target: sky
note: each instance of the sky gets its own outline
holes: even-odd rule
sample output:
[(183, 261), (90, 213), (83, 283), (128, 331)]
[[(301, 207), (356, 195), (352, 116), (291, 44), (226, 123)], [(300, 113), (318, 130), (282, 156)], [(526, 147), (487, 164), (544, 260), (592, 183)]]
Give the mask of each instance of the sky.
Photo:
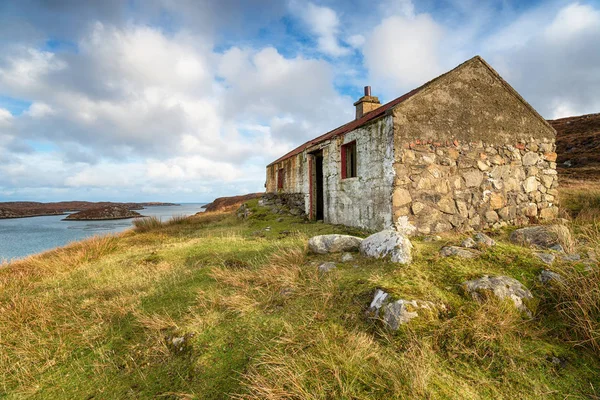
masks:
[(297, 0), (13, 0), (0, 0), (0, 201), (32, 200), (37, 201), (79, 200), (205, 202), (217, 197), (265, 190), (265, 166), (296, 146), (355, 118), (353, 103), (361, 96), (363, 86), (369, 85), (382, 102), (390, 101), (479, 53), (546, 119), (600, 112), (600, 1), (451, 0), (327, 0), (308, 2)]

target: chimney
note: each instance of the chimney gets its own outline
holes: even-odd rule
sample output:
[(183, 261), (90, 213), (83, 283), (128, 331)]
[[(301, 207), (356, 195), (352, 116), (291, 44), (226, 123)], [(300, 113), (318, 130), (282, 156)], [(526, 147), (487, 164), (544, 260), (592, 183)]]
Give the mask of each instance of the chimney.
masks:
[(356, 119), (361, 118), (365, 114), (379, 107), (381, 104), (378, 97), (371, 96), (371, 86), (364, 86), (364, 96), (359, 99), (359, 100), (353, 104), (356, 108)]

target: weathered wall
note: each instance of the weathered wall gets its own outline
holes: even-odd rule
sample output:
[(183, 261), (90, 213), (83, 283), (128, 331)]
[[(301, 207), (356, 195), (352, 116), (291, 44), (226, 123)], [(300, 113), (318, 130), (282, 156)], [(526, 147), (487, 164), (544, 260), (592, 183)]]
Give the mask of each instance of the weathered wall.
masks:
[(278, 191), (277, 186), (278, 181), (277, 176), (279, 169), (284, 169), (285, 173), (284, 186), (282, 191), (288, 193), (308, 193), (308, 185), (307, 180), (308, 170), (308, 166), (306, 162), (306, 156), (303, 152), (280, 162), (267, 167), (267, 171), (266, 192), (270, 193), (274, 193)]
[[(335, 224), (340, 224), (378, 230), (392, 225), (391, 197), (394, 179), (393, 158), (393, 120), (391, 115), (386, 116), (331, 141), (324, 151), (324, 172), (325, 190), (324, 194), (325, 220)], [(357, 146), (357, 177), (341, 179), (341, 145), (356, 140)]]
[(453, 229), (461, 230), (503, 226), (507, 224), (525, 224), (531, 219), (556, 217), (557, 183), (554, 131), (534, 113), (514, 94), (479, 60), (475, 59), (460, 68), (444, 76), (416, 95), (394, 109), (395, 151), (394, 167), (396, 174), (394, 185), (393, 206), (394, 218), (406, 215), (417, 228), (419, 233), (441, 232)]
[[(323, 152), (324, 218), (326, 222), (376, 230), (392, 225), (391, 196), (394, 182), (393, 153), (393, 119), (390, 114), (365, 126), (323, 143), (319, 147)], [(280, 167), (285, 169), (284, 189), (280, 192), (289, 193), (302, 193), (305, 197), (305, 213), (310, 214), (310, 193), (308, 159), (307, 151), (267, 167), (267, 193), (277, 193), (277, 172)], [(341, 145), (355, 140), (357, 144), (357, 177), (353, 178), (341, 179)]]
[(493, 73), (478, 59), (474, 58), (460, 67), (444, 75), (412, 97), (403, 102), (393, 110), (397, 146), (417, 140), (444, 143), (445, 141), (474, 142), (482, 141), (490, 145), (516, 144), (519, 140), (526, 143), (532, 138), (538, 140), (555, 138), (555, 132), (545, 121), (532, 112), (528, 106), (523, 102)]

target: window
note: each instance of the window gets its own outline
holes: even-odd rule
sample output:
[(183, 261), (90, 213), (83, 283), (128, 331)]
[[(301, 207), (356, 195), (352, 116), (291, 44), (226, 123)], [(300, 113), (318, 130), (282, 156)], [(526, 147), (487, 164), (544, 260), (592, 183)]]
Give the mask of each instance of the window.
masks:
[(357, 162), (356, 141), (353, 141), (346, 144), (341, 147), (341, 166), (342, 170), (341, 171), (342, 179), (357, 177)]
[(284, 180), (285, 170), (282, 168), (278, 170), (278, 174), (277, 178), (278, 178), (277, 184), (277, 188), (278, 190), (282, 190), (284, 185)]

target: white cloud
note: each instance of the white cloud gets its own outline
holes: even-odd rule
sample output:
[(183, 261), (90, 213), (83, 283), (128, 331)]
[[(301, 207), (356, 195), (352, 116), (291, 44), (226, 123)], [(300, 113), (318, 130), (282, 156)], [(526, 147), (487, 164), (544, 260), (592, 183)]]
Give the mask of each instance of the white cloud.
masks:
[(359, 48), (363, 46), (365, 42), (365, 37), (362, 35), (358, 34), (348, 37), (346, 40), (347, 43), (354, 48)]
[(368, 37), (363, 48), (365, 63), (371, 77), (377, 86), (385, 88), (396, 95), (412, 87), (420, 85), (438, 75), (442, 70), (439, 59), (440, 51), (440, 43), (443, 36), (443, 28), (439, 25), (427, 14), (420, 14), (413, 18), (401, 16), (388, 17), (375, 27)]
[(558, 8), (541, 8), (523, 16), (514, 23), (516, 31), (525, 32), (519, 36), (508, 34), (513, 29), (512, 25), (492, 36), (486, 43), (486, 53), (490, 54), (490, 60), (504, 77), (546, 118), (556, 118), (574, 115), (597, 112), (600, 108), (600, 52), (593, 50), (600, 48), (600, 10), (589, 5), (574, 3)]
[(311, 31), (317, 38), (318, 49), (323, 53), (335, 57), (337, 57), (349, 54), (351, 49), (341, 45), (338, 38), (340, 22), (336, 12), (332, 8), (316, 5), (312, 3), (297, 5), (292, 3), (292, 7), (299, 10), (299, 14), (302, 19), (309, 27)]
[(41, 118), (45, 116), (51, 115), (55, 112), (52, 107), (45, 103), (41, 102), (33, 102), (30, 106), (26, 112), (26, 115), (30, 116), (34, 118)]
[(203, 37), (180, 33), (170, 36), (150, 26), (128, 25), (122, 28), (95, 22), (77, 44), (78, 53), (41, 51), (19, 47), (15, 52), (0, 55), (0, 92), (12, 97), (31, 99), (33, 104), (16, 118), (0, 108), (0, 121), (10, 121), (15, 134), (9, 138), (13, 150), (30, 151), (25, 143), (45, 143), (34, 155), (16, 153), (9, 159), (0, 156), (0, 187), (6, 194), (12, 186), (22, 188), (31, 186), (92, 192), (101, 189), (121, 188), (124, 194), (144, 189), (144, 193), (153, 192), (149, 188), (199, 187), (203, 193), (211, 186), (217, 195), (241, 185), (254, 191), (262, 189), (266, 164), (300, 143), (351, 119), (351, 99), (340, 96), (333, 86), (333, 69), (327, 62), (303, 57), (286, 58), (273, 47), (255, 49), (233, 47), (222, 53), (215, 52)]
[(13, 119), (13, 117), (10, 111), (3, 108), (0, 108), (0, 126), (8, 126), (11, 122)]

